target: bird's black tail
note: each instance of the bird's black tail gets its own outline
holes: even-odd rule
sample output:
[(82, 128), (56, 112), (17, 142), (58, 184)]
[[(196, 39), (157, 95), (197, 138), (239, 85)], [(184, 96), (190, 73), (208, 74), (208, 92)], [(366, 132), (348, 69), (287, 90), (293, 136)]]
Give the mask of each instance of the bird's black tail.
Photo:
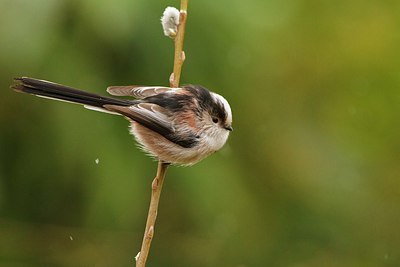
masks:
[(133, 100), (119, 99), (103, 96), (83, 91), (62, 85), (42, 80), (26, 77), (22, 77), (20, 78), (15, 78), (16, 84), (12, 85), (11, 88), (18, 92), (22, 92), (44, 97), (56, 99), (101, 108), (105, 105), (111, 105), (128, 106), (132, 105), (137, 102)]

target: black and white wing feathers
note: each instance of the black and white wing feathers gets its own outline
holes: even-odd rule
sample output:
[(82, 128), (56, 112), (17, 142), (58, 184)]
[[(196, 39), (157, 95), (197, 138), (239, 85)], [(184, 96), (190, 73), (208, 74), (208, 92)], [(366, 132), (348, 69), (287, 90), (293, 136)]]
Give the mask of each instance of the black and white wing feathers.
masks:
[(130, 106), (126, 106), (106, 105), (105, 108), (110, 111), (119, 113), (149, 129), (159, 134), (174, 143), (186, 148), (189, 148), (194, 146), (198, 140), (194, 135), (189, 133), (183, 134), (181, 132), (177, 132), (175, 125), (175, 120), (172, 112), (156, 104), (150, 103), (142, 103)]
[(107, 88), (107, 92), (112, 95), (117, 96), (131, 96), (135, 98), (142, 99), (152, 96), (171, 91), (175, 90), (178, 88), (173, 88), (157, 86), (137, 86), (134, 85), (130, 86), (111, 86)]

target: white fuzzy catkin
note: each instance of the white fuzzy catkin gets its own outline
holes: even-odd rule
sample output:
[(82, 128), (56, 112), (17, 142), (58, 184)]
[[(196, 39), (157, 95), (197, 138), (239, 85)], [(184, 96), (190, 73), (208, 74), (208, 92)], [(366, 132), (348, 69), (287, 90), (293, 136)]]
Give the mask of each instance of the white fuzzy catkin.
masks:
[(165, 36), (167, 36), (171, 38), (175, 38), (177, 32), (177, 28), (179, 24), (179, 18), (180, 14), (179, 10), (173, 7), (167, 7), (163, 13), (163, 15), (161, 18), (161, 22)]

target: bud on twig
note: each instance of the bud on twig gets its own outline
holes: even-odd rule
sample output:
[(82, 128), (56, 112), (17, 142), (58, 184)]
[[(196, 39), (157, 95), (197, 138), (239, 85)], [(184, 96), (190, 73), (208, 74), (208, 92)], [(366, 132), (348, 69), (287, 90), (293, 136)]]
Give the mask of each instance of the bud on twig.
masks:
[(177, 29), (179, 24), (179, 18), (180, 14), (179, 10), (173, 7), (167, 7), (164, 12), (162, 17), (161, 18), (161, 22), (165, 36), (169, 37), (173, 39), (174, 39), (177, 33)]

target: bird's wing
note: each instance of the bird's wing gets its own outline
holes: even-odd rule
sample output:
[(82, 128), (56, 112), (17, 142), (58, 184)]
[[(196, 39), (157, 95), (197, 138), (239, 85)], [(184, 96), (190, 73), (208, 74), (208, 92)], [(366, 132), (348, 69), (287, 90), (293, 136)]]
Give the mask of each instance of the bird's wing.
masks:
[(169, 111), (157, 105), (148, 103), (140, 103), (140, 104), (129, 106), (109, 105), (105, 106), (106, 109), (111, 111), (120, 113), (125, 116), (160, 134), (164, 136), (175, 132), (173, 125), (172, 119), (172, 115)]
[(104, 106), (108, 111), (119, 113), (129, 118), (147, 128), (159, 134), (167, 139), (172, 142), (181, 146), (185, 148), (189, 148), (195, 145), (198, 140), (195, 135), (190, 133), (186, 133), (182, 134), (175, 126), (174, 117), (172, 113), (166, 109), (155, 104), (151, 103), (142, 103), (130, 106), (108, 105)]
[(107, 88), (107, 92), (112, 95), (117, 96), (132, 96), (136, 98), (141, 99), (151, 96), (157, 95), (161, 93), (164, 93), (170, 91), (175, 90), (178, 88), (173, 88), (157, 86), (140, 86), (132, 85), (130, 86), (111, 86)]

